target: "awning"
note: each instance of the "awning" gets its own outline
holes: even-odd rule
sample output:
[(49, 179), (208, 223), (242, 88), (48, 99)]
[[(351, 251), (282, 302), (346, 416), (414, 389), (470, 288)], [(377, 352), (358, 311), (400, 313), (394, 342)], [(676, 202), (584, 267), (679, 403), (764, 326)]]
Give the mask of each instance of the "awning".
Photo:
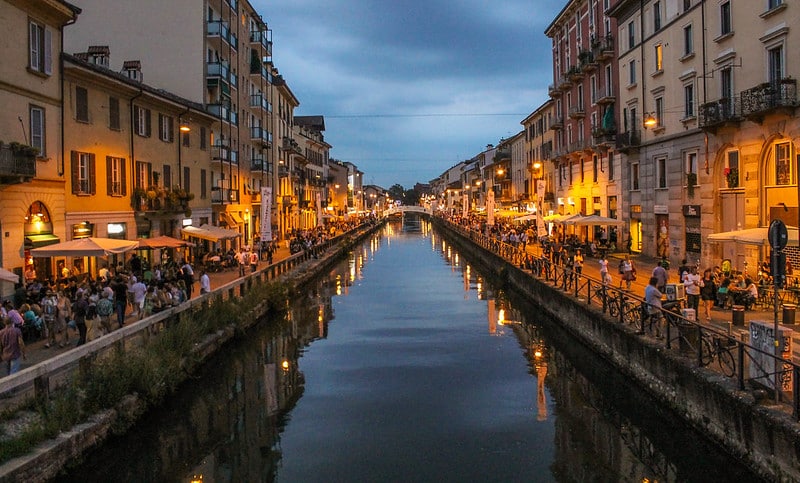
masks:
[(185, 235), (214, 242), (217, 242), (221, 240), (236, 238), (241, 236), (239, 232), (210, 225), (203, 225), (199, 227), (188, 226), (183, 228), (182, 231)]
[(25, 236), (24, 244), (26, 249), (30, 249), (37, 248), (54, 244), (59, 243), (60, 239), (56, 236), (52, 234), (42, 234), (38, 235), (31, 235)]
[(228, 216), (229, 215), (236, 225), (240, 225), (244, 223), (242, 218), (239, 214), (238, 212), (227, 212)]
[(243, 222), (240, 216), (236, 212), (231, 212), (221, 211), (219, 214), (221, 220), (227, 225), (232, 228), (235, 228)]

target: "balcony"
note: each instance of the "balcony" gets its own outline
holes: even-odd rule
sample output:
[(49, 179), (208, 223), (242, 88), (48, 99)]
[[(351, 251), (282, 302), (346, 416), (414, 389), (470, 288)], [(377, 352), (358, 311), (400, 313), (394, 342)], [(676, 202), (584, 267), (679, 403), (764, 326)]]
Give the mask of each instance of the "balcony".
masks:
[(250, 107), (260, 108), (267, 112), (272, 112), (272, 107), (266, 97), (262, 94), (254, 94), (250, 96)]
[(297, 142), (293, 139), (289, 137), (284, 137), (282, 140), (282, 149), (285, 151), (300, 155), (302, 155), (302, 150)]
[(572, 88), (572, 82), (568, 74), (564, 73), (561, 78), (560, 82), (558, 85), (558, 89), (562, 91), (566, 91)]
[(234, 164), (238, 164), (238, 152), (231, 150), (227, 147), (222, 145), (213, 145), (212, 148), (212, 159), (216, 161), (227, 162)]
[(211, 202), (219, 204), (236, 203), (239, 199), (239, 190), (227, 189), (229, 188), (212, 187), (211, 192)]
[(749, 119), (760, 123), (766, 115), (781, 112), (791, 115), (797, 105), (797, 79), (785, 78), (778, 81), (764, 83), (744, 91), (741, 94), (741, 112), (743, 116)]
[(271, 57), (272, 53), (272, 47), (271, 30), (266, 30), (262, 31), (250, 31), (250, 42), (253, 44), (257, 44), (261, 46), (266, 50), (267, 56)]
[(272, 133), (262, 127), (258, 126), (256, 127), (251, 127), (251, 140), (256, 141), (261, 143), (262, 147), (268, 148), (271, 147), (273, 138)]
[(207, 64), (207, 87), (215, 87), (219, 85), (221, 88), (223, 93), (230, 96), (230, 88), (232, 87), (237, 88), (238, 83), (237, 76), (231, 73), (227, 62), (211, 62)]
[(593, 52), (585, 50), (581, 50), (578, 55), (579, 55), (579, 66), (582, 71), (586, 73), (592, 72), (594, 70), (598, 67), (598, 63), (594, 59)]
[(569, 79), (574, 82), (577, 82), (583, 79), (584, 73), (578, 66), (574, 65), (569, 68), (567, 72)]
[(576, 106), (570, 107), (569, 112), (569, 117), (572, 119), (581, 119), (585, 117), (585, 110), (583, 106), (579, 105), (580, 106)]
[(560, 97), (561, 96), (561, 92), (556, 85), (552, 84), (551, 83), (548, 87), (548, 95), (552, 98)]
[(208, 112), (219, 119), (227, 122), (231, 122), (231, 118), (236, 116), (236, 113), (229, 110), (226, 105), (220, 104), (208, 104), (207, 107)]
[(207, 37), (218, 38), (228, 44), (235, 50), (238, 48), (238, 40), (236, 35), (232, 32), (230, 30), (227, 23), (221, 20), (216, 20), (207, 22)]
[(30, 181), (36, 176), (36, 149), (29, 146), (19, 145), (15, 143), (9, 144), (4, 144), (0, 141), (0, 184), (17, 184)]
[(596, 104), (601, 105), (605, 105), (610, 104), (615, 102), (615, 97), (614, 93), (609, 90), (604, 92), (598, 92), (598, 96), (595, 101)]
[(727, 125), (737, 125), (741, 120), (741, 107), (737, 98), (730, 99), (726, 98), (722, 98), (717, 100), (700, 105), (699, 112), (699, 124), (701, 128), (708, 130), (715, 130), (720, 127)]
[(278, 168), (278, 177), (281, 178), (288, 178), (289, 176), (289, 170), (288, 166), (284, 165), (280, 165)]
[(592, 37), (591, 43), (592, 47), (592, 53), (595, 60), (600, 61), (604, 61), (613, 58), (615, 50), (614, 39), (612, 35), (608, 35), (603, 37)]
[(623, 153), (627, 153), (637, 149), (640, 144), (640, 134), (638, 130), (632, 130), (627, 132), (616, 134), (616, 149)]
[(584, 139), (578, 140), (569, 144), (568, 150), (568, 154), (581, 155), (583, 151), (587, 150), (591, 150), (590, 144)]
[(250, 74), (264, 78), (268, 83), (272, 84), (273, 82), (272, 74), (258, 57), (252, 57), (250, 64)]
[(550, 129), (557, 131), (563, 129), (564, 125), (564, 121), (563, 117), (558, 116), (560, 117), (554, 117), (552, 122), (550, 126)]
[(604, 148), (608, 148), (616, 146), (616, 131), (614, 130), (599, 128), (594, 128), (592, 131), (593, 143), (593, 147)]
[(262, 157), (251, 158), (251, 171), (259, 171), (264, 172), (271, 173), (271, 165)]
[(160, 186), (152, 186), (147, 188), (136, 188), (131, 196), (131, 205), (134, 210), (140, 212), (147, 212), (165, 214), (170, 214), (186, 212), (189, 208), (189, 202), (194, 198), (194, 194), (182, 189), (166, 189)]

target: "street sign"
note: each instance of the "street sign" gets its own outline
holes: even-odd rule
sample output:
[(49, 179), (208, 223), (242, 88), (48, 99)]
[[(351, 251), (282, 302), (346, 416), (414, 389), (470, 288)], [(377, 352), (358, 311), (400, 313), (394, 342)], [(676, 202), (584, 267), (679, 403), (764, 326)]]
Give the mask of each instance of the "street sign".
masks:
[(786, 247), (788, 240), (788, 231), (783, 221), (779, 220), (773, 220), (770, 224), (768, 231), (768, 240), (773, 250), (780, 251)]

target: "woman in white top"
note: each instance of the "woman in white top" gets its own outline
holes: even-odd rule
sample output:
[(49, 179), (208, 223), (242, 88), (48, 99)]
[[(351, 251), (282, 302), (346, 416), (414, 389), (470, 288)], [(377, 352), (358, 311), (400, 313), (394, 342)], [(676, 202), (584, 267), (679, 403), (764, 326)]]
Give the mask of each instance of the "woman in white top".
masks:
[(622, 279), (625, 281), (627, 290), (630, 290), (632, 281), (635, 280), (635, 268), (632, 261), (629, 256), (630, 255), (626, 255), (622, 263)]
[(600, 269), (600, 274), (603, 285), (609, 285), (612, 281), (608, 271), (608, 261), (606, 257), (602, 256), (599, 261)]

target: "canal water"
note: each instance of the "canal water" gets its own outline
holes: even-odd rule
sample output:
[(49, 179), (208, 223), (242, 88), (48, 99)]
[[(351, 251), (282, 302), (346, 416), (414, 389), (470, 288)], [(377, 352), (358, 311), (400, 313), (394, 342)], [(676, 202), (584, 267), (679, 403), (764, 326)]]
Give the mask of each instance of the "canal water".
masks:
[(721, 454), (570, 337), (529, 304), (498, 288), (425, 223), (390, 224), (357, 249), (306, 293), (293, 299), (285, 319), (269, 321), (215, 358), (162, 407), (150, 413), (123, 437), (115, 437), (60, 477), (61, 481), (343, 482), (358, 481), (610, 481), (759, 481), (736, 462)]

